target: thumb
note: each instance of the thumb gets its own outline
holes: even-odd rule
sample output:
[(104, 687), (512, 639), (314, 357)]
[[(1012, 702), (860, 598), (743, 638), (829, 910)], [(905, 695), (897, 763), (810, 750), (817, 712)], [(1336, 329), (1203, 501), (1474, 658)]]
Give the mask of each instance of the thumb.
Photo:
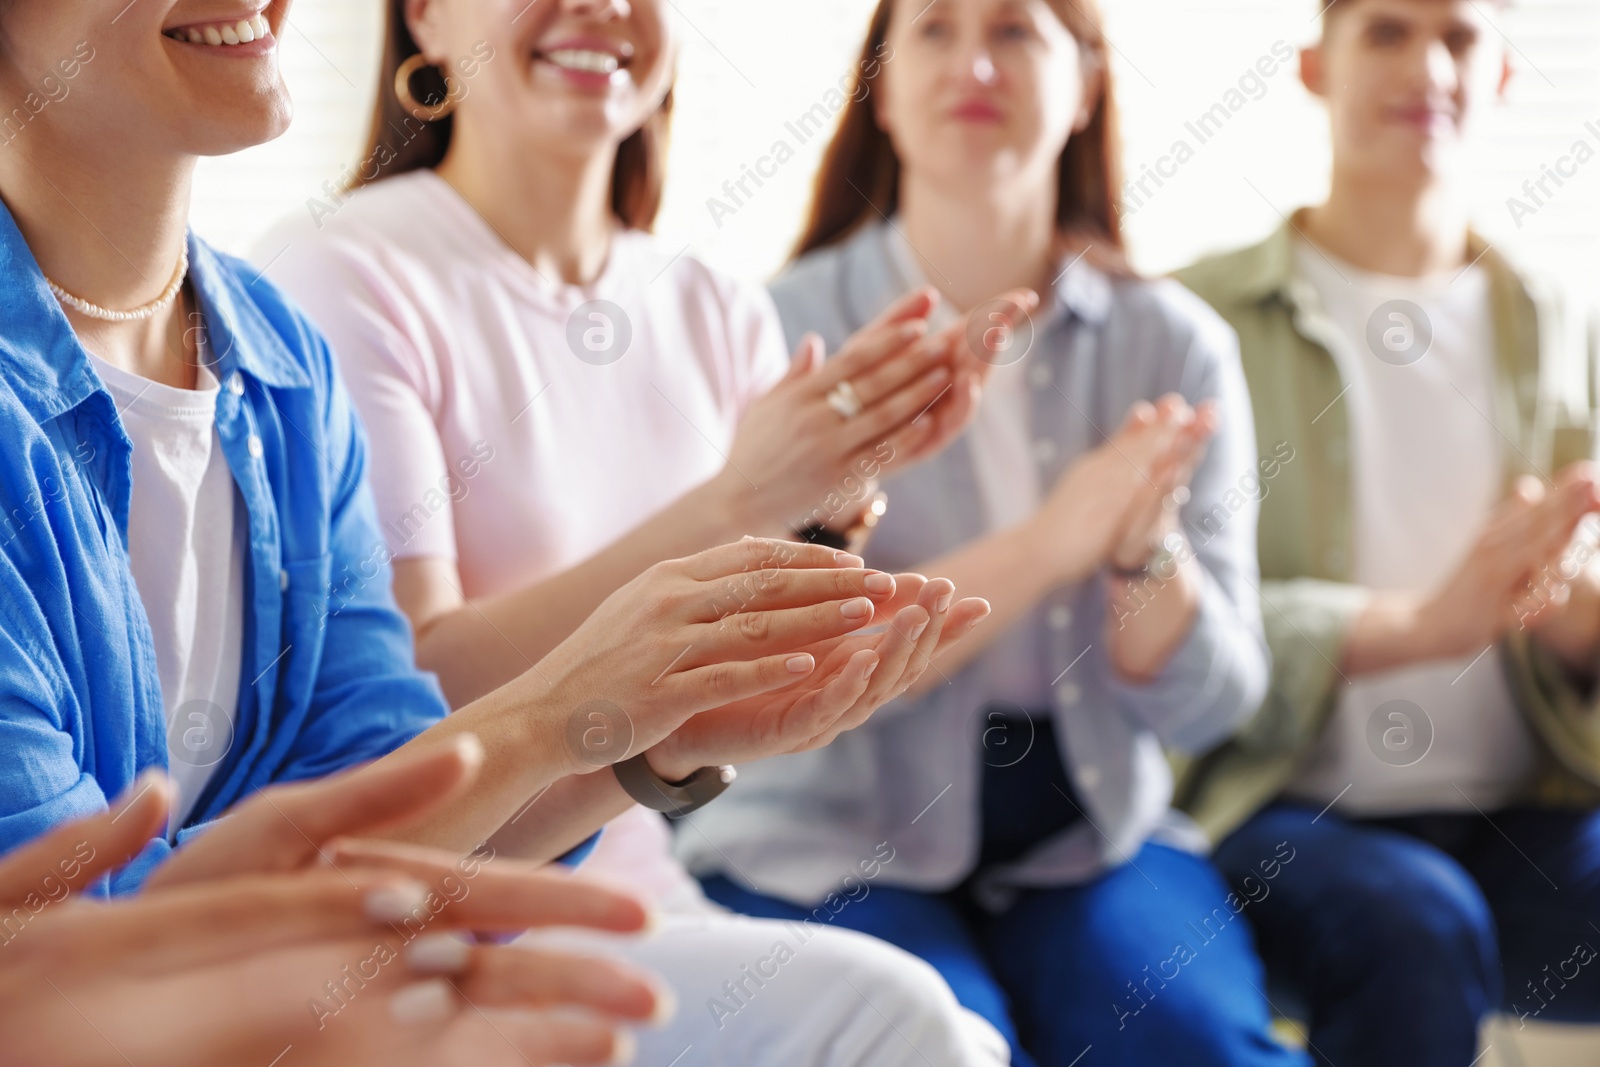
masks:
[(137, 779), (119, 801), (107, 811), (63, 825), (0, 860), (0, 904), (9, 907), (36, 893), (51, 894), (53, 881), (73, 892), (137, 856), (164, 826), (171, 805), (173, 788), (169, 779), (159, 771), (148, 771)]

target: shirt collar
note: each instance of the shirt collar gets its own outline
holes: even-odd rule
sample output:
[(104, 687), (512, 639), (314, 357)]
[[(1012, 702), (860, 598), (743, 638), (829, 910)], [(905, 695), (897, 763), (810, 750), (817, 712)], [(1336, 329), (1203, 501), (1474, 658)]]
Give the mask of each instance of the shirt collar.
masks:
[[(9, 386), (37, 421), (47, 421), (73, 409), (101, 388), (99, 380), (7, 206), (0, 201), (0, 324), (0, 359)], [(270, 386), (288, 388), (310, 386), (310, 379), (248, 290), (265, 282), (247, 279), (242, 264), (230, 263), (191, 233), (188, 237), (191, 281), (221, 376), (235, 368)]]

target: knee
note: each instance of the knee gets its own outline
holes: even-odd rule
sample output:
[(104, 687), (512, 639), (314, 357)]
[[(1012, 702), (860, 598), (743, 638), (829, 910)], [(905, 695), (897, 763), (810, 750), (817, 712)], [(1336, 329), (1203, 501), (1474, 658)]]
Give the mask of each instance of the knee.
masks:
[(885, 1027), (898, 1036), (890, 1043), (906, 1054), (906, 1065), (1006, 1063), (1008, 1055), (1006, 1042), (999, 1032), (980, 1016), (962, 1007), (947, 981), (927, 961), (879, 939), (849, 930), (831, 928), (819, 931), (815, 940), (805, 951), (815, 951), (815, 971), (837, 990), (842, 985), (841, 999), (855, 1004), (861, 1025), (871, 1029)]
[(1451, 984), (1473, 983), (1487, 1000), (1499, 982), (1499, 953), (1493, 915), (1477, 883), (1452, 861), (1440, 856), (1394, 865), (1351, 893), (1344, 906), (1336, 908), (1345, 929), (1333, 932), (1347, 944), (1365, 946), (1373, 965), (1406, 982), (1422, 977), (1448, 980)]

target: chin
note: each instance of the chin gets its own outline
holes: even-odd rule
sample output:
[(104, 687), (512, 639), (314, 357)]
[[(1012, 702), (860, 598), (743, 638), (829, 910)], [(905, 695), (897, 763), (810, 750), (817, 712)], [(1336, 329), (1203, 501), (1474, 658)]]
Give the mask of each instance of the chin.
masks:
[(290, 128), (294, 110), (286, 94), (273, 94), (255, 101), (252, 106), (229, 109), (229, 113), (222, 114), (213, 109), (197, 109), (186, 123), (188, 134), (184, 148), (190, 154), (198, 156), (218, 156), (230, 154), (275, 140)]

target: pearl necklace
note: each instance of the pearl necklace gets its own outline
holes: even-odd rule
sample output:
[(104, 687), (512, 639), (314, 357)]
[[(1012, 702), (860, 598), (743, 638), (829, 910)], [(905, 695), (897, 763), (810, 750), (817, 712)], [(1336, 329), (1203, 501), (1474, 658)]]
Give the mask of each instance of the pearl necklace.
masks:
[(50, 290), (60, 302), (88, 317), (107, 322), (123, 322), (147, 320), (172, 303), (176, 298), (185, 280), (189, 264), (187, 249), (185, 244), (175, 272), (167, 287), (154, 299), (131, 310), (123, 311), (109, 309), (76, 296), (68, 292), (47, 276), (45, 280)]

